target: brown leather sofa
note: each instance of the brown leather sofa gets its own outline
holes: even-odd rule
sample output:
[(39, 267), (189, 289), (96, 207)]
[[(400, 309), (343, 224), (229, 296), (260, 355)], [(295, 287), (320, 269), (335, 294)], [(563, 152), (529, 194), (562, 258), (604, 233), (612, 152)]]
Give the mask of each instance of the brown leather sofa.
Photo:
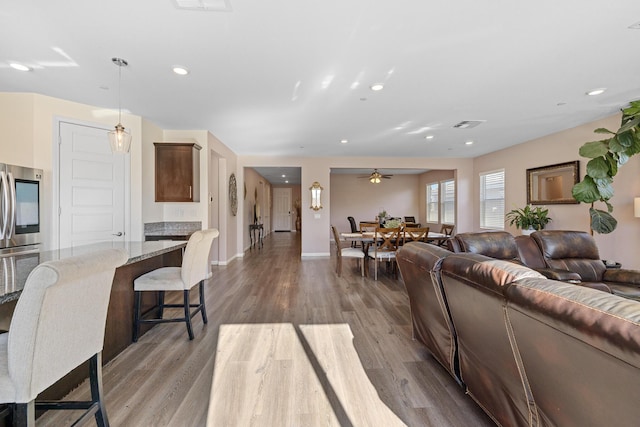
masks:
[(510, 261), (499, 260), (473, 253), (454, 253), (415, 241), (404, 246), (397, 253), (397, 260), (409, 296), (415, 337), (426, 345), (435, 357), (463, 386), (469, 394), (500, 426), (533, 426), (636, 425), (640, 417), (640, 406), (634, 401), (640, 390), (640, 302), (584, 287), (548, 279), (531, 269)]
[(572, 272), (579, 275), (580, 283), (585, 286), (597, 288), (628, 298), (640, 300), (640, 271), (617, 268), (608, 268), (601, 259), (595, 239), (590, 234), (580, 231), (548, 230), (541, 230), (531, 234), (530, 238), (535, 242), (545, 263), (547, 268), (557, 271)]
[(493, 258), (507, 260), (522, 264), (539, 272), (548, 278), (567, 282), (596, 289), (626, 297), (640, 300), (640, 272), (631, 270), (608, 269), (600, 259), (598, 248), (592, 236), (587, 233), (578, 231), (545, 230), (532, 233), (530, 236), (521, 236), (513, 237), (510, 233), (502, 231), (471, 233), (459, 233), (452, 241), (451, 249), (455, 252), (468, 252), (482, 254)]

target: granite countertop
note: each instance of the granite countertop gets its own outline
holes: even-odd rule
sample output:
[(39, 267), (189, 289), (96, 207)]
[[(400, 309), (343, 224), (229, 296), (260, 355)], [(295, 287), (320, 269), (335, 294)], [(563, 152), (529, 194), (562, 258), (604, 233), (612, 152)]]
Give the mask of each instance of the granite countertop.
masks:
[(191, 222), (167, 222), (145, 223), (144, 226), (144, 236), (183, 236), (188, 237), (195, 232), (202, 229), (202, 223), (199, 221), (195, 221)]
[(187, 241), (127, 241), (123, 242), (104, 242), (68, 248), (31, 253), (17, 254), (0, 258), (0, 304), (18, 298), (29, 274), (37, 265), (46, 261), (62, 259), (77, 255), (94, 252), (98, 250), (113, 248), (123, 249), (129, 254), (129, 258), (125, 265), (134, 263), (181, 248), (186, 247)]

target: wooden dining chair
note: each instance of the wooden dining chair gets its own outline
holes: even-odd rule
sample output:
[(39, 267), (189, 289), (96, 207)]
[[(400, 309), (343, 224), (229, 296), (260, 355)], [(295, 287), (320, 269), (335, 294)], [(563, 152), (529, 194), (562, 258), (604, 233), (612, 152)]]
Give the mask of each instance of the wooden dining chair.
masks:
[[(359, 230), (355, 220), (354, 217), (350, 216), (347, 217), (347, 218), (350, 224), (351, 232), (351, 233), (355, 233), (359, 232)], [(351, 247), (358, 247), (359, 245), (357, 241), (352, 241), (351, 243)]]
[[(450, 237), (452, 236), (454, 231), (455, 225), (451, 224), (442, 224), (441, 229), (441, 233), (446, 235), (446, 236)], [(438, 246), (445, 247), (446, 247), (447, 243), (447, 240), (441, 240), (438, 242)]]
[(359, 223), (360, 233), (369, 232), (373, 233), (379, 226), (380, 225), (376, 222), (367, 222), (363, 221)]
[(342, 257), (355, 258), (359, 264), (361, 270), (361, 274), (364, 278), (365, 274), (365, 255), (364, 251), (360, 248), (342, 247), (340, 236), (335, 226), (331, 226), (332, 231), (334, 238), (336, 246), (336, 256), (337, 258), (336, 273), (339, 278), (341, 276), (342, 262)]
[(425, 242), (426, 243), (428, 239), (429, 227), (412, 227), (403, 229), (402, 244), (404, 244), (413, 241)]
[(382, 260), (387, 261), (389, 267), (391, 267), (395, 275), (397, 271), (397, 267), (395, 262), (398, 245), (401, 241), (401, 227), (393, 228), (384, 228), (378, 227), (375, 231), (373, 244), (368, 247), (368, 256), (374, 260), (374, 280), (377, 280), (378, 263)]

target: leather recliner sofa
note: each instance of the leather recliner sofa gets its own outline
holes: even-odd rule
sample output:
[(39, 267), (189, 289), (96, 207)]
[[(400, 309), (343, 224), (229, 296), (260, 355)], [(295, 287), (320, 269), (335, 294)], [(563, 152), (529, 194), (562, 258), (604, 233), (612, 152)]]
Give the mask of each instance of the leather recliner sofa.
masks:
[(436, 251), (428, 244), (414, 242), (401, 247), (396, 258), (409, 295), (414, 334), (461, 384), (469, 394), (497, 424), (507, 426), (636, 425), (640, 415), (640, 406), (635, 403), (640, 387), (640, 302), (584, 287), (548, 279), (528, 267), (509, 261), (493, 259), (479, 254)]
[(628, 298), (640, 300), (640, 271), (617, 268), (608, 268), (600, 257), (597, 245), (593, 236), (585, 232), (579, 231), (549, 230), (541, 230), (531, 234), (530, 238), (535, 242), (545, 263), (547, 268), (559, 271), (572, 272), (578, 274), (582, 285), (596, 288)]
[(465, 252), (478, 253), (494, 258), (506, 260), (522, 264), (539, 272), (548, 278), (588, 287), (630, 298), (640, 300), (640, 271), (607, 268), (600, 258), (595, 239), (587, 233), (578, 231), (550, 230), (533, 232), (530, 236), (521, 236), (513, 237), (510, 233), (502, 231), (471, 233), (461, 233), (456, 235), (451, 247), (454, 252)]

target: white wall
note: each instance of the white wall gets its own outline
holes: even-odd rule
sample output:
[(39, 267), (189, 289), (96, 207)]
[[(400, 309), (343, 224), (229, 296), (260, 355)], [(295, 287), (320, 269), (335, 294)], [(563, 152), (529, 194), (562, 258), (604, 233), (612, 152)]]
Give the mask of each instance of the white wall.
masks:
[[(58, 239), (56, 228), (57, 224), (57, 216), (53, 211), (53, 165), (58, 160), (54, 158), (54, 146), (58, 139), (57, 131), (54, 127), (57, 119), (113, 127), (117, 120), (117, 111), (81, 104), (35, 94), (13, 93), (0, 93), (0, 125), (4, 134), (0, 141), (0, 162), (43, 169), (43, 216), (42, 227), (43, 245), (45, 249), (56, 248)], [(141, 144), (142, 122), (139, 116), (123, 114), (122, 123), (132, 135), (132, 146), (130, 155), (131, 193), (131, 219), (130, 240), (140, 240), (143, 235), (142, 223), (141, 182), (142, 178), (141, 165)]]

